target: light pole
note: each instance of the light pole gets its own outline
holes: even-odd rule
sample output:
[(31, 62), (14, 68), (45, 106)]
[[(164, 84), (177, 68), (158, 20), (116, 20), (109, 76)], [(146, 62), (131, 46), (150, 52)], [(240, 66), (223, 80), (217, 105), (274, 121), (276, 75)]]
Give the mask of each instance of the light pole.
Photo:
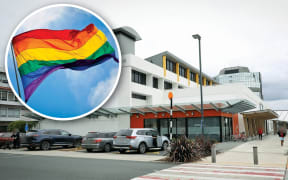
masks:
[(173, 136), (172, 131), (173, 126), (172, 122), (172, 119), (173, 115), (172, 117), (173, 113), (173, 93), (171, 92), (168, 93), (168, 97), (170, 100), (170, 112), (169, 127), (169, 137), (171, 141)]
[(195, 34), (191, 36), (195, 39), (198, 39), (199, 47), (199, 64), (200, 74), (199, 72), (200, 78), (200, 89), (201, 105), (201, 130), (203, 136), (204, 133), (204, 120), (203, 105), (203, 98), (202, 83), (203, 85), (202, 80), (202, 70), (201, 55), (201, 36), (199, 34)]

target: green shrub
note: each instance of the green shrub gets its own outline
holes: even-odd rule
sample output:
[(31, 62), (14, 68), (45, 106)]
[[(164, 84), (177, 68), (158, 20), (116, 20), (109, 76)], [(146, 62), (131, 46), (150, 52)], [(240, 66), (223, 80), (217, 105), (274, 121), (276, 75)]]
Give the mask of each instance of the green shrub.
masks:
[(8, 131), (13, 131), (14, 129), (18, 129), (19, 131), (24, 133), (25, 131), (25, 126), (27, 122), (28, 126), (29, 131), (30, 130), (37, 125), (37, 122), (33, 121), (28, 122), (21, 120), (17, 121), (16, 121), (9, 123), (8, 127)]

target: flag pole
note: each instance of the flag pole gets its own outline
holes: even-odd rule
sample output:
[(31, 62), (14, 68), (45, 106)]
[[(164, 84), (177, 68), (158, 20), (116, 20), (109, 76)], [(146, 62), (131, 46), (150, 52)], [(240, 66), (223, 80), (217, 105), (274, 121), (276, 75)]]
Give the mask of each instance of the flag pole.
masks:
[(14, 48), (13, 47), (12, 42), (11, 45), (11, 49), (13, 61), (15, 73), (16, 75), (17, 86), (19, 95), (22, 100), (21, 93), (19, 85), (19, 80), (18, 76), (17, 71), (15, 60)]

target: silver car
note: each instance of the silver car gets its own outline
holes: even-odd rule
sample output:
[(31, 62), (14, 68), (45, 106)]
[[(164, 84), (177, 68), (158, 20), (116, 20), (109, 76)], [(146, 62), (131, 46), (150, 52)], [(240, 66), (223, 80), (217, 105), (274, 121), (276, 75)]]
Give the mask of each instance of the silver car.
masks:
[(116, 134), (113, 138), (114, 149), (117, 149), (121, 152), (119, 153), (123, 153), (127, 150), (138, 150), (138, 152), (142, 154), (146, 152), (148, 149), (153, 148), (161, 148), (162, 150), (166, 150), (169, 145), (169, 139), (165, 136), (159, 136), (157, 131), (155, 129), (147, 128), (135, 129), (137, 128), (134, 129), (125, 129), (121, 130), (118, 132)]

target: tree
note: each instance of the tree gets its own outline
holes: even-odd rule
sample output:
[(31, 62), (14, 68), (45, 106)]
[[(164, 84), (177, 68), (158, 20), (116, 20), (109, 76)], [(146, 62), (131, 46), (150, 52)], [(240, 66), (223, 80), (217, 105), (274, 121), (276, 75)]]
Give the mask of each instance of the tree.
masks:
[(13, 131), (14, 129), (18, 129), (19, 131), (24, 133), (25, 131), (26, 122), (28, 125), (28, 129), (30, 130), (37, 125), (38, 122), (33, 121), (27, 122), (28, 121), (18, 120), (20, 121), (16, 121), (9, 123), (8, 127), (8, 131)]

